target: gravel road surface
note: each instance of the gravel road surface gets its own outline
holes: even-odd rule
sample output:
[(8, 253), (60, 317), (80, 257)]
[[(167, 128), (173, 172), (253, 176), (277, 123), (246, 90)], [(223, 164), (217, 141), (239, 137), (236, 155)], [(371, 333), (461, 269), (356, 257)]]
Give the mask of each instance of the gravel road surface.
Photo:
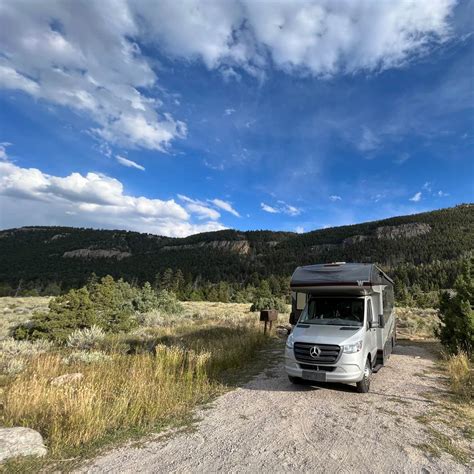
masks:
[[(107, 453), (84, 466), (82, 472), (120, 473), (127, 472), (191, 473), (198, 472), (264, 473), (271, 472), (379, 473), (394, 472), (426, 473), (431, 472), (472, 472), (443, 451), (435, 457), (422, 445), (431, 443), (425, 424), (419, 421), (420, 416), (437, 409), (437, 402), (425, 396), (427, 392), (443, 390), (429, 351), (418, 345), (398, 345), (386, 366), (373, 376), (370, 394), (358, 394), (353, 387), (342, 385), (306, 386), (292, 386), (283, 371), (281, 359), (244, 386), (222, 396), (211, 405), (197, 413), (200, 419), (195, 429), (168, 433), (138, 446), (125, 446)], [(281, 351), (274, 351), (268, 355), (278, 360)]]

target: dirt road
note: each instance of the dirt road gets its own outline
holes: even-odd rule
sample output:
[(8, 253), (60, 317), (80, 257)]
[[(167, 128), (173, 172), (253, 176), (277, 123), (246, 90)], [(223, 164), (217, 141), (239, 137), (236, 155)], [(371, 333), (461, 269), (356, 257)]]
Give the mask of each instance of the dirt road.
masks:
[(420, 346), (398, 346), (386, 367), (373, 376), (371, 393), (363, 395), (345, 385), (309, 386), (295, 387), (289, 383), (279, 363), (255, 378), (248, 384), (217, 399), (213, 405), (199, 413), (201, 420), (194, 431), (180, 432), (144, 444), (139, 447), (126, 447), (115, 450), (97, 459), (83, 468), (83, 472), (243, 472), (323, 472), (327, 473), (434, 472), (470, 472), (468, 468), (445, 452), (439, 450), (437, 455), (430, 454), (431, 439), (420, 416), (435, 412), (439, 404), (423, 395), (428, 392), (442, 389), (429, 352)]

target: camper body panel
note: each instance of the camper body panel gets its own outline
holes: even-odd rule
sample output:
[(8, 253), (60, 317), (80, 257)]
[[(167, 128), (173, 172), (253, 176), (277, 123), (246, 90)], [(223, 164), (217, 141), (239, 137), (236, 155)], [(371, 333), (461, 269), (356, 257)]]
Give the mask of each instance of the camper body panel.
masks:
[[(332, 363), (312, 361), (308, 356), (304, 360), (296, 357), (294, 345), (290, 348), (287, 343), (285, 351), (285, 369), (288, 375), (305, 379), (310, 371), (317, 371), (324, 374), (325, 381), (330, 382), (353, 383), (358, 382), (363, 379), (365, 363), (369, 356), (372, 362), (376, 360), (378, 347), (377, 340), (377, 332), (380, 328), (369, 328), (368, 309), (372, 296), (364, 297), (357, 296), (364, 301), (364, 319), (361, 327), (349, 327), (318, 325), (299, 323), (294, 327), (291, 336), (294, 344), (304, 344), (322, 347), (329, 345), (340, 347), (338, 358)], [(312, 298), (349, 298), (353, 299), (355, 297), (332, 295), (328, 296), (318, 293), (314, 294), (308, 293), (308, 301)], [(352, 354), (344, 352), (344, 347), (355, 344), (362, 341), (362, 349)]]
[[(285, 354), (285, 367), (287, 374), (293, 377), (319, 381), (351, 383), (361, 382), (368, 359), (372, 368), (378, 369), (387, 360), (395, 341), (395, 317), (393, 309), (393, 281), (375, 265), (367, 264), (337, 264), (335, 265), (315, 265), (298, 268), (293, 275), (291, 284), (293, 321), (298, 321), (288, 339)], [(362, 326), (350, 327), (342, 324), (334, 325), (315, 324), (317, 320), (307, 320), (306, 325), (301, 316), (303, 312), (308, 312), (311, 300), (323, 300), (330, 301), (331, 297), (341, 302), (345, 297), (352, 301), (359, 299), (364, 301), (363, 319)], [(308, 350), (312, 347), (340, 349), (336, 360), (311, 360)], [(361, 348), (353, 353), (346, 352), (346, 348), (350, 349), (355, 345)], [(309, 316), (303, 314), (303, 319)]]

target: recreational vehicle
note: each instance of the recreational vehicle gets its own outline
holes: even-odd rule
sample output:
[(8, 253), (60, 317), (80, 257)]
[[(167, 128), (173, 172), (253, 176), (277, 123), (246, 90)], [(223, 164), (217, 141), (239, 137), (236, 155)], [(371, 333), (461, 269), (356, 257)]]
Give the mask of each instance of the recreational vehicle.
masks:
[(300, 383), (304, 380), (323, 382), (355, 383), (359, 392), (364, 393), (369, 391), (371, 374), (378, 371), (385, 363), (395, 344), (395, 326), (393, 281), (380, 268), (373, 264), (365, 264), (339, 262), (328, 264), (321, 264), (298, 267), (294, 272), (291, 279), (292, 309), (290, 320), (293, 328), (286, 342), (285, 361), (285, 368), (291, 383)]

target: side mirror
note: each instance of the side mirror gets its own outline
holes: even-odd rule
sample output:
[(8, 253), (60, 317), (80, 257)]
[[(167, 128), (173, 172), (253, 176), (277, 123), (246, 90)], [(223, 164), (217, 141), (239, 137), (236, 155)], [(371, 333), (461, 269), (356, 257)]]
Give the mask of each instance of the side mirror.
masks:
[(378, 327), (378, 323), (377, 325), (374, 321), (369, 321), (368, 325), (369, 329), (377, 328)]
[(296, 317), (296, 313), (291, 311), (289, 319), (289, 323), (294, 326), (295, 325), (297, 324), (299, 318)]
[(383, 314), (380, 314), (379, 317), (379, 326), (380, 328), (384, 328), (385, 326), (385, 319)]

